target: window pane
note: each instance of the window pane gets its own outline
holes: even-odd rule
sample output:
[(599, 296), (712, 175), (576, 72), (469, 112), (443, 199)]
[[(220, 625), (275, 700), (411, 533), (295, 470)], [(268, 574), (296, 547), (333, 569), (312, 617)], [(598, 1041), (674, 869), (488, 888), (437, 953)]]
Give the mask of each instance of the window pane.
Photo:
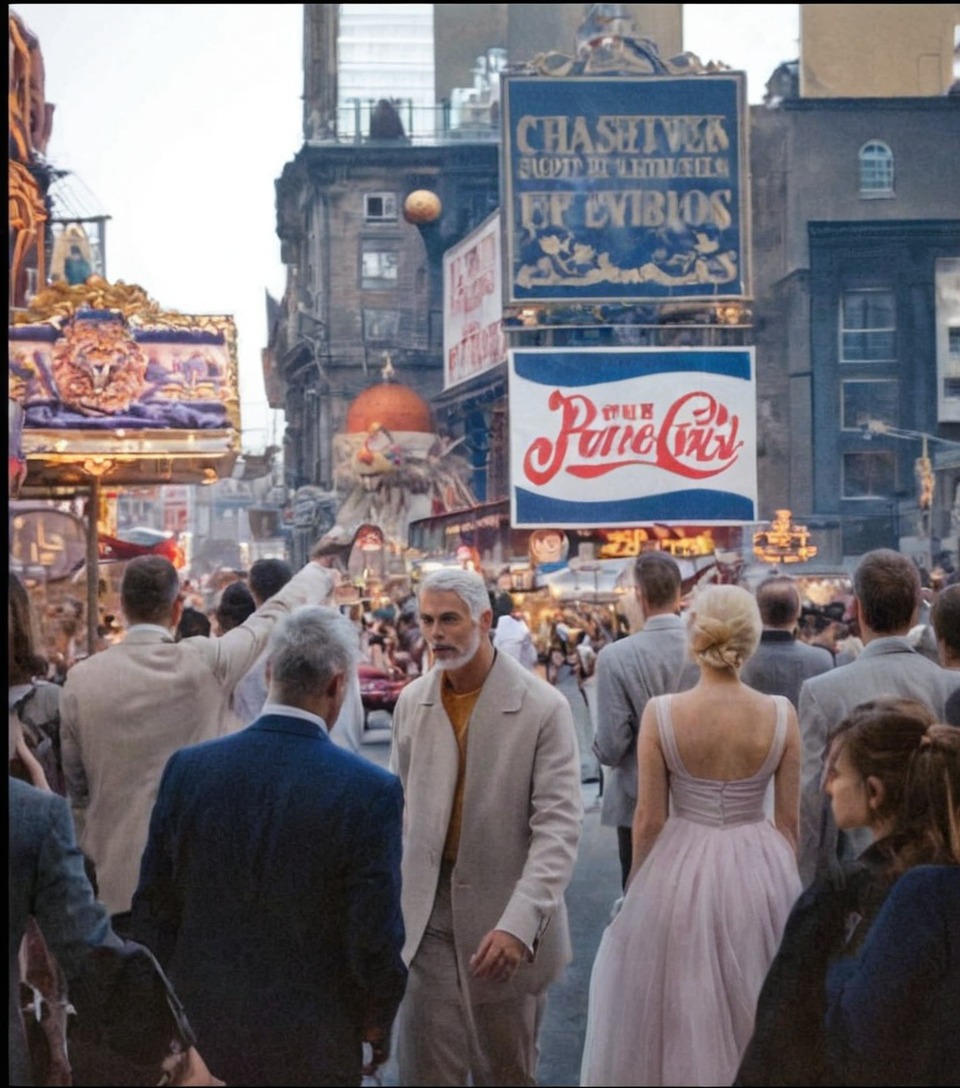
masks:
[(890, 360), (894, 358), (895, 346), (895, 340), (894, 333), (844, 333), (843, 340), (843, 360), (849, 362), (874, 361)]
[(364, 308), (363, 313), (364, 336), (367, 341), (391, 341), (397, 338), (399, 330), (399, 311)]
[(844, 293), (843, 305), (845, 330), (888, 329), (895, 327), (895, 315), (893, 293), (885, 291), (848, 291)]
[(392, 192), (366, 193), (364, 197), (365, 217), (368, 221), (397, 220), (397, 203), (396, 194)]
[(848, 381), (842, 382), (843, 429), (858, 429), (873, 420), (880, 421), (890, 426), (898, 426), (899, 420), (898, 412), (899, 382), (893, 380), (871, 381)]
[(843, 454), (843, 494), (845, 498), (891, 497), (895, 491), (895, 458), (892, 451), (872, 451)]
[(893, 292), (881, 290), (853, 290), (844, 292), (841, 302), (841, 360), (848, 362), (891, 361), (896, 359), (896, 323), (895, 300)]
[(881, 142), (872, 142), (865, 145), (859, 153), (860, 171), (860, 189), (862, 195), (893, 194), (893, 180), (894, 162), (892, 153), (887, 145)]
[(361, 270), (362, 287), (369, 289), (389, 289), (396, 287), (398, 275), (398, 253), (393, 250), (371, 250), (363, 250)]

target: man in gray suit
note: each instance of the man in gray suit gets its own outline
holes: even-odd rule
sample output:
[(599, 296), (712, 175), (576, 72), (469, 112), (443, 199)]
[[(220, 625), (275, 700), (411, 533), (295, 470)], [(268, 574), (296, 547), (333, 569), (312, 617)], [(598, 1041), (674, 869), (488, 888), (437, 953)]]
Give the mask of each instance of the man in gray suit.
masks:
[(802, 606), (801, 599), (793, 579), (785, 575), (773, 575), (762, 581), (755, 592), (763, 626), (760, 643), (755, 653), (744, 665), (741, 671), (741, 680), (755, 690), (771, 695), (783, 695), (797, 708), (801, 686), (805, 680), (833, 669), (833, 657), (826, 648), (808, 645), (795, 637)]
[(635, 591), (644, 619), (643, 629), (601, 649), (596, 664), (597, 729), (594, 750), (603, 765), (611, 768), (604, 785), (601, 824), (617, 828), (619, 854), (624, 887), (632, 864), (632, 823), (637, 800), (637, 736), (643, 711), (650, 697), (679, 690), (686, 660), (685, 628), (680, 618), (681, 574), (676, 562), (662, 551), (639, 555), (634, 568)]
[(880, 695), (912, 697), (927, 703), (941, 720), (949, 694), (960, 687), (960, 673), (945, 670), (914, 649), (906, 636), (916, 622), (920, 606), (920, 580), (916, 566), (907, 558), (892, 550), (880, 549), (864, 555), (854, 575), (854, 616), (858, 621), (864, 648), (855, 661), (805, 681), (801, 689), (798, 709), (803, 745), (800, 865), (801, 878), (808, 884), (817, 875), (828, 870), (838, 859), (854, 856), (870, 844), (870, 833), (866, 829), (839, 834), (824, 796), (822, 781), (830, 733), (858, 705)]

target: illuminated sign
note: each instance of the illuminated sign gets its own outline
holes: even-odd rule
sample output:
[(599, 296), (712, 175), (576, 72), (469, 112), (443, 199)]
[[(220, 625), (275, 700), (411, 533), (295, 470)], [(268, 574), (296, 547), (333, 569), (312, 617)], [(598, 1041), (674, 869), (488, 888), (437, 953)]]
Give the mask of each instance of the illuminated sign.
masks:
[(517, 527), (612, 527), (642, 524), (733, 524), (756, 519), (756, 428), (753, 348), (709, 349), (534, 349), (510, 351), (510, 426), (512, 523)]
[(113, 484), (140, 484), (150, 481), (206, 482), (217, 478), (220, 466), (232, 464), (240, 440), (239, 397), (234, 324), (229, 317), (179, 318), (182, 327), (133, 321), (117, 310), (82, 307), (61, 318), (9, 328), (9, 395), (23, 410), (23, 448), (31, 465), (30, 476), (65, 482), (75, 466), (110, 479)]
[(707, 76), (550, 78), (513, 75), (504, 79), (504, 170), (507, 301), (511, 304), (565, 302), (740, 298), (749, 292), (747, 220), (746, 98), (742, 72)]

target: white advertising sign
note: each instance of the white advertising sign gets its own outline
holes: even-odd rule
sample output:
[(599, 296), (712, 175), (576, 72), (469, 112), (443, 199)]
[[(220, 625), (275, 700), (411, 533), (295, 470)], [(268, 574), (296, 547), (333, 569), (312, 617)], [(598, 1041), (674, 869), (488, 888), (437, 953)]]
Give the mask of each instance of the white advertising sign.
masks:
[(493, 368), (506, 359), (506, 344), (502, 326), (500, 222), (497, 212), (462, 241), (445, 253), (443, 260), (444, 288), (444, 389), (449, 388)]
[(650, 523), (675, 524), (732, 524), (755, 521), (757, 496), (755, 370), (752, 348), (664, 349), (546, 349), (510, 350), (511, 521), (515, 527), (614, 527)]

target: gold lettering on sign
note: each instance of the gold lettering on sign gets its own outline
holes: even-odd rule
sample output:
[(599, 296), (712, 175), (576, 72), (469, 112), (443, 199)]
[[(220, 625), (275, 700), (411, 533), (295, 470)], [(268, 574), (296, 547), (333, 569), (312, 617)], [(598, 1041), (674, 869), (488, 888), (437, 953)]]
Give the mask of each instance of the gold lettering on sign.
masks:
[[(740, 275), (738, 249), (725, 247), (724, 233), (734, 224), (736, 194), (732, 184), (736, 149), (725, 114), (685, 114), (521, 115), (514, 127), (517, 180), (545, 184), (518, 192), (517, 210), (524, 254), (514, 280), (519, 287), (649, 283), (664, 287), (733, 284)], [(657, 238), (645, 247), (634, 266), (597, 246), (598, 234), (582, 232), (649, 232)], [(584, 184), (591, 181), (627, 182), (628, 188), (598, 187)], [(634, 238), (620, 252), (638, 250)]]

